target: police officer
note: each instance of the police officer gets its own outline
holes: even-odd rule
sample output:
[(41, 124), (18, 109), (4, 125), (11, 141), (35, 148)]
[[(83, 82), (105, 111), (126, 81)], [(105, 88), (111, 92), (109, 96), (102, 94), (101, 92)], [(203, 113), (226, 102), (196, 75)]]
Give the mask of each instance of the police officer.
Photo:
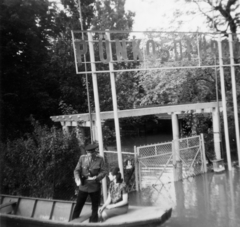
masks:
[(100, 202), (101, 181), (107, 174), (107, 169), (105, 165), (103, 157), (102, 157), (97, 154), (98, 148), (98, 144), (90, 144), (85, 148), (88, 154), (80, 156), (79, 160), (76, 167), (74, 171), (74, 176), (77, 186), (79, 186), (79, 191), (75, 208), (73, 214), (72, 219), (78, 218), (86, 201), (88, 195), (90, 195), (92, 204), (92, 214), (88, 222), (98, 222), (98, 210)]

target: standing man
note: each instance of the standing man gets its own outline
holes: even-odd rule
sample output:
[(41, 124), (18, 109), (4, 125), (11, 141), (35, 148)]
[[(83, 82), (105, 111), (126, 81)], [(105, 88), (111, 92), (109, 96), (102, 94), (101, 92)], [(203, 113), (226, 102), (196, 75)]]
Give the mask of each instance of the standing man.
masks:
[(78, 218), (87, 199), (88, 195), (90, 195), (92, 204), (92, 214), (88, 222), (98, 222), (98, 210), (100, 202), (101, 181), (107, 174), (107, 169), (103, 157), (97, 155), (98, 148), (98, 144), (89, 144), (86, 148), (87, 154), (80, 157), (76, 167), (74, 171), (74, 176), (76, 184), (79, 186), (79, 191), (75, 208), (73, 214), (72, 219)]

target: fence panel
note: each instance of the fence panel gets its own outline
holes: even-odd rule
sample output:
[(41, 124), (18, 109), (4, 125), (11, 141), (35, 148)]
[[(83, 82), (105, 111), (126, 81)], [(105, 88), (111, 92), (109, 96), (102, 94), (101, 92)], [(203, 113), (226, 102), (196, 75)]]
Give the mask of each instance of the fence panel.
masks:
[(202, 173), (205, 172), (204, 168), (204, 164), (202, 152), (202, 144), (201, 137), (199, 136), (193, 136), (195, 137), (191, 137), (179, 139), (179, 148), (180, 158), (182, 162), (182, 178), (186, 178), (188, 177), (197, 175)]
[[(150, 186), (159, 185), (157, 184), (163, 185), (174, 181), (174, 154), (174, 148), (173, 144), (177, 142), (175, 141), (164, 143), (142, 146), (136, 148), (138, 155), (138, 159), (139, 179), (140, 189)], [(203, 173), (206, 171), (204, 159), (205, 161), (205, 154), (203, 150), (203, 140), (201, 136), (192, 136), (194, 137), (182, 138), (177, 141), (179, 144), (179, 151), (180, 159), (182, 162), (182, 178), (186, 178), (192, 176)]]
[(137, 149), (138, 154), (139, 172), (140, 177), (139, 178), (140, 189), (147, 187), (150, 185), (164, 184), (173, 181), (173, 170), (172, 165), (173, 167), (172, 148), (172, 142), (168, 142), (166, 143), (162, 143), (151, 145), (139, 147)]

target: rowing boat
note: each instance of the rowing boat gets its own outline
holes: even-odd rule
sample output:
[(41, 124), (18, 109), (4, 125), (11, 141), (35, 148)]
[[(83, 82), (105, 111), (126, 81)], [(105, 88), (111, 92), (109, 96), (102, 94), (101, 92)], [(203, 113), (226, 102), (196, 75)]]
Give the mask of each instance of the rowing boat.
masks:
[(109, 219), (102, 223), (89, 223), (89, 218), (91, 214), (91, 204), (86, 204), (83, 209), (81, 215), (78, 219), (71, 220), (73, 210), (75, 205), (75, 201), (67, 201), (37, 198), (6, 195), (0, 195), (1, 204), (0, 207), (0, 221), (1, 227), (55, 227), (78, 227), (93, 226), (91, 227), (100, 226), (114, 226), (118, 227), (145, 226), (151, 225), (152, 226), (159, 226), (165, 222), (171, 217), (172, 209), (163, 209), (159, 207), (145, 206), (129, 206), (129, 210), (127, 214), (117, 216)]

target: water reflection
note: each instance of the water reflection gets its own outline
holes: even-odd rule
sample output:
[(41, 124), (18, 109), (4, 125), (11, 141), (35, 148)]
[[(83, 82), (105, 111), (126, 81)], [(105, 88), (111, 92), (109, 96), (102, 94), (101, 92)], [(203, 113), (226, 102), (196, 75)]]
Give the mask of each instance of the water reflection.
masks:
[(185, 226), (202, 227), (233, 227), (240, 226), (240, 169), (234, 169), (230, 172), (227, 171), (220, 174), (209, 173), (201, 175), (178, 182), (159, 185), (154, 188), (150, 187), (143, 189), (141, 193), (130, 194), (130, 203), (134, 205), (149, 206), (160, 206), (164, 208), (173, 207), (172, 217), (169, 222), (163, 225), (165, 227), (181, 227)]

